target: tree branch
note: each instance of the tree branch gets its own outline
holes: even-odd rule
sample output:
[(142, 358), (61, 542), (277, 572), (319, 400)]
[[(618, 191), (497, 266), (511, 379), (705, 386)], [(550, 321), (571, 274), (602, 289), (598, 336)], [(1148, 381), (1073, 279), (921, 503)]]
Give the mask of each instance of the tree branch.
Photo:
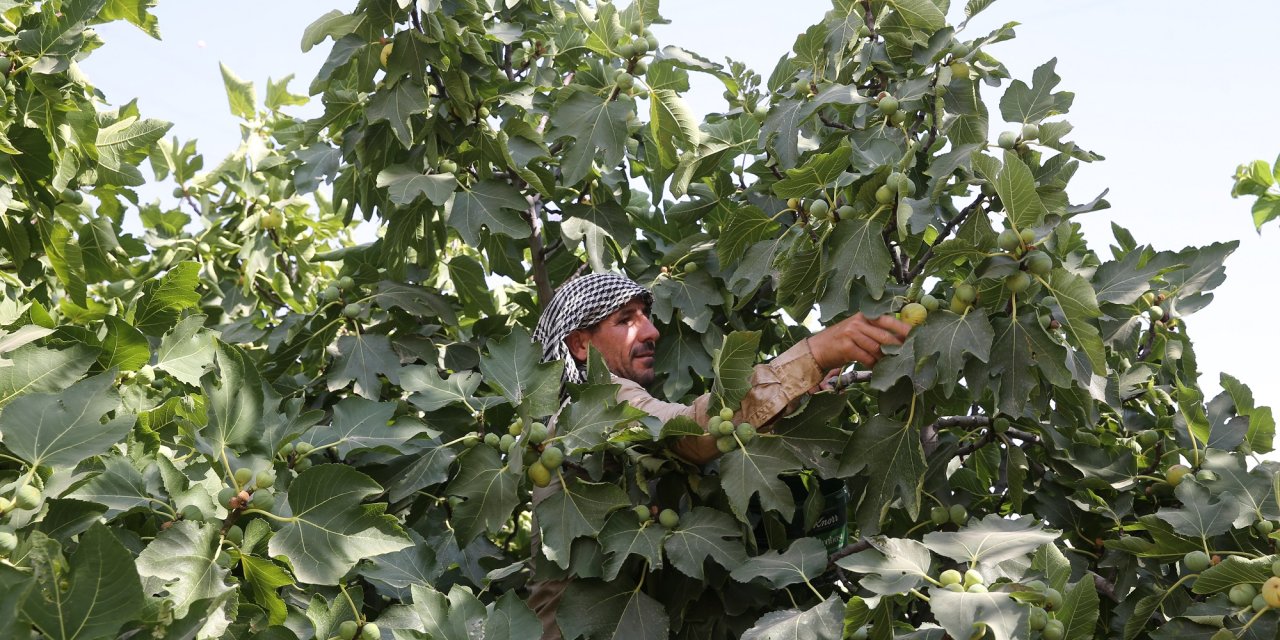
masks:
[(886, 224), (882, 233), (882, 237), (886, 248), (891, 256), (893, 263), (893, 273), (896, 281), (900, 284), (904, 284), (909, 281), (904, 279), (906, 275), (901, 257), (897, 246), (892, 242), (891, 237), (895, 228), (890, 224)]
[(856, 384), (866, 383), (872, 379), (872, 371), (852, 371), (840, 375), (832, 381), (831, 385), (834, 390), (840, 391)]
[(855, 128), (830, 119), (824, 114), (820, 112), (819, 114), (819, 118), (823, 124), (829, 127), (847, 131), (852, 131), (856, 130)]
[(857, 542), (850, 544), (829, 555), (828, 569), (835, 567), (838, 560), (858, 552), (871, 548), (870, 544), (866, 539), (862, 539)]
[(980, 193), (975, 200), (959, 212), (956, 216), (946, 223), (935, 240), (916, 261), (914, 268), (907, 275), (906, 281), (912, 281), (922, 273), (933, 253), (935, 248), (940, 244), (970, 215), (981, 208), (987, 197)]
[(544, 306), (550, 302), (553, 294), (553, 289), (550, 282), (546, 264), (546, 250), (543, 243), (543, 232), (541, 212), (542, 206), (540, 196), (536, 193), (528, 197), (530, 207), (524, 212), (524, 216), (531, 229), (530, 243), (531, 265), (538, 295), (539, 304)]

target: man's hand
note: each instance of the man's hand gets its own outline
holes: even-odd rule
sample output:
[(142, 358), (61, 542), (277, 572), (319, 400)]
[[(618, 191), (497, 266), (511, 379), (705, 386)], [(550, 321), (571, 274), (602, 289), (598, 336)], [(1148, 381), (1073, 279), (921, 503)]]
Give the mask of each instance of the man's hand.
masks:
[(851, 362), (857, 362), (867, 367), (873, 367), (882, 355), (881, 349), (882, 345), (900, 345), (906, 338), (912, 326), (889, 315), (868, 320), (861, 312), (824, 329), (808, 339), (810, 349), (819, 367), (823, 369), (842, 367)]

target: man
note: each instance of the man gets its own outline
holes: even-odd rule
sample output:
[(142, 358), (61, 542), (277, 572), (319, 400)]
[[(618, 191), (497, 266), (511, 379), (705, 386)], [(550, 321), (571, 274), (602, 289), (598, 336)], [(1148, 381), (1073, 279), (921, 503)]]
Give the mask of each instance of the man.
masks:
[[(546, 308), (532, 336), (544, 346), (543, 361), (564, 360), (566, 381), (583, 382), (589, 349), (597, 349), (619, 387), (617, 398), (666, 422), (680, 415), (694, 420), (706, 431), (710, 394), (704, 394), (689, 405), (661, 401), (644, 390), (655, 378), (654, 361), (659, 333), (649, 317), (652, 295), (647, 289), (623, 276), (610, 273), (597, 273), (578, 278), (562, 285)], [(832, 369), (842, 368), (853, 361), (871, 367), (880, 358), (882, 345), (901, 345), (911, 326), (888, 315), (871, 320), (859, 313), (802, 340), (775, 359), (754, 368), (750, 388), (734, 415), (734, 423), (747, 422), (763, 430), (794, 401), (820, 384)], [(555, 609), (566, 582), (562, 581), (534, 582), (529, 602), (544, 624), (544, 640), (561, 637), (554, 621)], [(683, 437), (671, 446), (676, 455), (696, 464), (705, 464), (720, 455), (712, 435)], [(555, 490), (555, 486), (535, 491), (534, 500), (539, 502)]]

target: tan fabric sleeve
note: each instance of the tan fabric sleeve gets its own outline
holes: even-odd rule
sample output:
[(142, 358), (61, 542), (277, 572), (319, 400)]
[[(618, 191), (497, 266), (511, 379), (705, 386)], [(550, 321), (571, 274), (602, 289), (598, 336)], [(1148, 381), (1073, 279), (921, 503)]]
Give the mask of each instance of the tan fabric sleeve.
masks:
[[(810, 350), (807, 340), (802, 340), (770, 362), (758, 365), (753, 370), (750, 389), (742, 401), (733, 418), (734, 422), (749, 422), (761, 430), (786, 410), (789, 404), (806, 393), (822, 380), (824, 373), (818, 366)], [(614, 382), (620, 385), (617, 398), (666, 422), (678, 416), (691, 417), (705, 432), (708, 420), (707, 409), (711, 395), (705, 394), (697, 398), (692, 405), (667, 402), (655, 398), (641, 386), (633, 381), (615, 377)], [(681, 457), (700, 464), (715, 458), (718, 454), (713, 437), (683, 437), (671, 447)]]

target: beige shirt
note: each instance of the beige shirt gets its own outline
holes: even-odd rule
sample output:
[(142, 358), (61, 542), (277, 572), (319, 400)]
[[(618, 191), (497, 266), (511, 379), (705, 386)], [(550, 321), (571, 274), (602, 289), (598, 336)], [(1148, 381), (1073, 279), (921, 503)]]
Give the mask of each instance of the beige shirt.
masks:
[[(806, 339), (799, 342), (770, 362), (758, 365), (753, 370), (750, 389), (732, 418), (735, 423), (748, 422), (760, 429), (765, 427), (786, 410), (790, 404), (821, 382), (825, 374), (817, 365)], [(710, 394), (701, 395), (690, 405), (668, 402), (657, 399), (636, 382), (613, 375), (613, 383), (620, 385), (616, 400), (623, 401), (665, 422), (682, 415), (693, 420), (705, 431), (709, 418), (707, 408), (710, 401)], [(672, 444), (672, 450), (680, 456), (696, 458), (695, 448), (700, 446), (697, 438), (683, 438)], [(703, 447), (715, 445), (704, 442)]]

